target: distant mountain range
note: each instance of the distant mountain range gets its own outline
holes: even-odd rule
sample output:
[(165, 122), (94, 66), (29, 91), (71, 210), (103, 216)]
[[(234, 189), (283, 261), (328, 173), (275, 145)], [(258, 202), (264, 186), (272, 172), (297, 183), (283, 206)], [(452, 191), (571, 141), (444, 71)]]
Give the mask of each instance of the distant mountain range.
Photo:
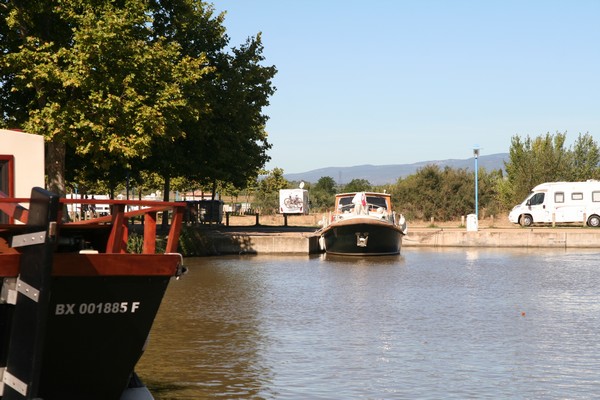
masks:
[[(419, 162), (411, 164), (385, 165), (364, 165), (348, 167), (329, 167), (317, 169), (301, 173), (297, 173), (283, 174), (288, 181), (303, 181), (315, 183), (322, 177), (331, 177), (339, 184), (346, 184), (355, 179), (364, 179), (375, 185), (381, 185), (390, 183), (394, 183), (399, 179), (414, 174), (420, 169), (428, 165), (437, 165), (441, 168), (448, 166), (452, 168), (474, 170), (474, 158), (467, 159), (451, 159)], [(490, 155), (483, 155), (479, 157), (478, 162), (479, 167), (489, 171), (501, 169), (504, 170), (504, 162), (509, 160), (509, 153), (499, 153)]]

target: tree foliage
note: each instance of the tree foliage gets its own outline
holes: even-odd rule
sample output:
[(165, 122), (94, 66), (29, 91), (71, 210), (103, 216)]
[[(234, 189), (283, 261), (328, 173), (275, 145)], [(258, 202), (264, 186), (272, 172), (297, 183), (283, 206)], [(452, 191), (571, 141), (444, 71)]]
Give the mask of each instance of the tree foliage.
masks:
[(342, 188), (342, 192), (355, 192), (370, 191), (372, 190), (372, 186), (370, 182), (368, 180), (364, 179), (354, 178), (356, 179), (353, 179), (347, 184)]
[[(448, 167), (441, 169), (436, 165), (427, 165), (416, 173), (398, 181), (391, 189), (392, 196), (396, 210), (402, 213), (409, 219), (415, 219), (428, 220), (432, 218), (439, 221), (445, 221), (458, 218), (475, 212), (475, 196), (474, 173), (465, 169), (456, 169)], [(483, 213), (494, 214), (498, 211), (495, 191), (496, 183), (502, 176), (501, 171), (494, 171), (489, 173), (484, 169), (480, 169), (478, 176), (478, 196), (479, 206)]]
[[(129, 0), (125, 2), (79, 0), (52, 2), (33, 0), (26, 3), (7, 1), (0, 8), (0, 96), (2, 125), (44, 135), (58, 156), (49, 158), (53, 165), (64, 155), (68, 163), (69, 179), (89, 182), (108, 181), (110, 187), (126, 179), (141, 180), (143, 171), (160, 173), (164, 178), (179, 177), (197, 181), (225, 181), (242, 187), (268, 160), (267, 151), (270, 147), (264, 128), (267, 118), (262, 112), (274, 90), (271, 80), (276, 72), (275, 67), (264, 67), (260, 37), (251, 38), (239, 48), (227, 49), (229, 40), (222, 25), (223, 15), (214, 16), (212, 7), (198, 0)], [(58, 186), (65, 180), (60, 169), (54, 172)]]
[(324, 211), (329, 208), (333, 208), (336, 191), (336, 185), (335, 181), (332, 177), (326, 176), (328, 177), (321, 177), (315, 185), (311, 186), (310, 194), (311, 210), (318, 211)]
[(275, 168), (271, 171), (262, 171), (267, 173), (258, 183), (258, 188), (255, 195), (255, 204), (262, 214), (272, 214), (277, 212), (279, 208), (279, 190), (289, 188), (290, 184), (283, 176), (284, 172), (282, 168)]
[(528, 136), (524, 139), (514, 135), (511, 141), (509, 156), (509, 161), (505, 163), (507, 178), (499, 187), (499, 193), (502, 203), (506, 206), (511, 206), (521, 201), (526, 197), (533, 187), (541, 183), (556, 181), (580, 181), (600, 178), (600, 152), (597, 144), (589, 134), (579, 135), (572, 148), (565, 147), (566, 133), (556, 133), (555, 135), (545, 134), (532, 139)]
[(571, 173), (570, 180), (577, 181), (584, 181), (590, 179), (600, 179), (600, 149), (590, 134), (586, 133), (587, 134), (579, 134), (579, 135), (571, 151), (572, 156)]

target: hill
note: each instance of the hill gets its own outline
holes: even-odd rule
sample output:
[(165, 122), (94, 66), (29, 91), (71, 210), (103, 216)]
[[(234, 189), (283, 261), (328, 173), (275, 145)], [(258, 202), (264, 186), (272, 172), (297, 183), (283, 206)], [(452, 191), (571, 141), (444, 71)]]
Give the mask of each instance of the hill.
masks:
[[(345, 184), (354, 179), (364, 179), (375, 185), (380, 185), (394, 183), (399, 179), (414, 174), (420, 169), (428, 165), (437, 165), (441, 168), (448, 166), (452, 168), (474, 170), (474, 158), (466, 159), (454, 159), (426, 161), (409, 164), (387, 165), (363, 165), (348, 167), (330, 167), (322, 168), (300, 173), (283, 174), (285, 178), (290, 181), (303, 181), (315, 183), (322, 177), (331, 177), (339, 184)], [(509, 153), (499, 153), (490, 155), (483, 155), (479, 157), (478, 164), (480, 168), (484, 168), (489, 171), (500, 169), (504, 170), (504, 162), (509, 160)]]

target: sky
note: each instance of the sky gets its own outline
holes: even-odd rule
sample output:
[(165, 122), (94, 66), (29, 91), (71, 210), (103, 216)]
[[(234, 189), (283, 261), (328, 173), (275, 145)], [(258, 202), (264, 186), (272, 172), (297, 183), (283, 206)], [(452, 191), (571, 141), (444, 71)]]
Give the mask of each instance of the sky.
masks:
[(233, 48), (261, 32), (266, 65), (274, 65), (278, 71), (273, 81), (276, 91), (264, 112), (269, 118), (266, 128), (272, 147), (266, 169), (282, 168), (285, 173), (299, 173), (321, 168), (363, 165), (408, 164), (425, 161), (472, 158), (476, 146), (482, 155), (508, 152), (513, 136), (534, 138), (547, 133), (566, 132), (569, 147), (580, 134), (589, 133), (600, 144), (600, 0), (369, 0), (213, 0), (215, 12), (226, 12), (224, 23)]

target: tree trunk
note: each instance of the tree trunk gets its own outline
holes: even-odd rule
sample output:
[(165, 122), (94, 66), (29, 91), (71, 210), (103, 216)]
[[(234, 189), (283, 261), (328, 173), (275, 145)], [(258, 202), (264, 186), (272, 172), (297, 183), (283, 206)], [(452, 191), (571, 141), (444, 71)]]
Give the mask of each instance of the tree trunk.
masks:
[(66, 147), (64, 143), (58, 142), (48, 142), (46, 148), (46, 153), (45, 166), (47, 178), (47, 190), (57, 194), (62, 197), (64, 197), (66, 193), (65, 172), (65, 159)]
[(212, 226), (213, 220), (215, 203), (215, 199), (217, 186), (217, 182), (215, 179), (213, 182), (211, 193), (212, 202), (211, 200), (209, 208), (210, 215), (209, 213), (210, 218), (209, 221)]
[(170, 176), (165, 176), (164, 179), (164, 186), (163, 197), (163, 201), (167, 202), (169, 201), (170, 185)]
[[(163, 201), (169, 202), (170, 185), (170, 176), (165, 176), (164, 178), (164, 182)], [(169, 212), (167, 211), (163, 211), (162, 226), (165, 229), (167, 229), (169, 220)]]

